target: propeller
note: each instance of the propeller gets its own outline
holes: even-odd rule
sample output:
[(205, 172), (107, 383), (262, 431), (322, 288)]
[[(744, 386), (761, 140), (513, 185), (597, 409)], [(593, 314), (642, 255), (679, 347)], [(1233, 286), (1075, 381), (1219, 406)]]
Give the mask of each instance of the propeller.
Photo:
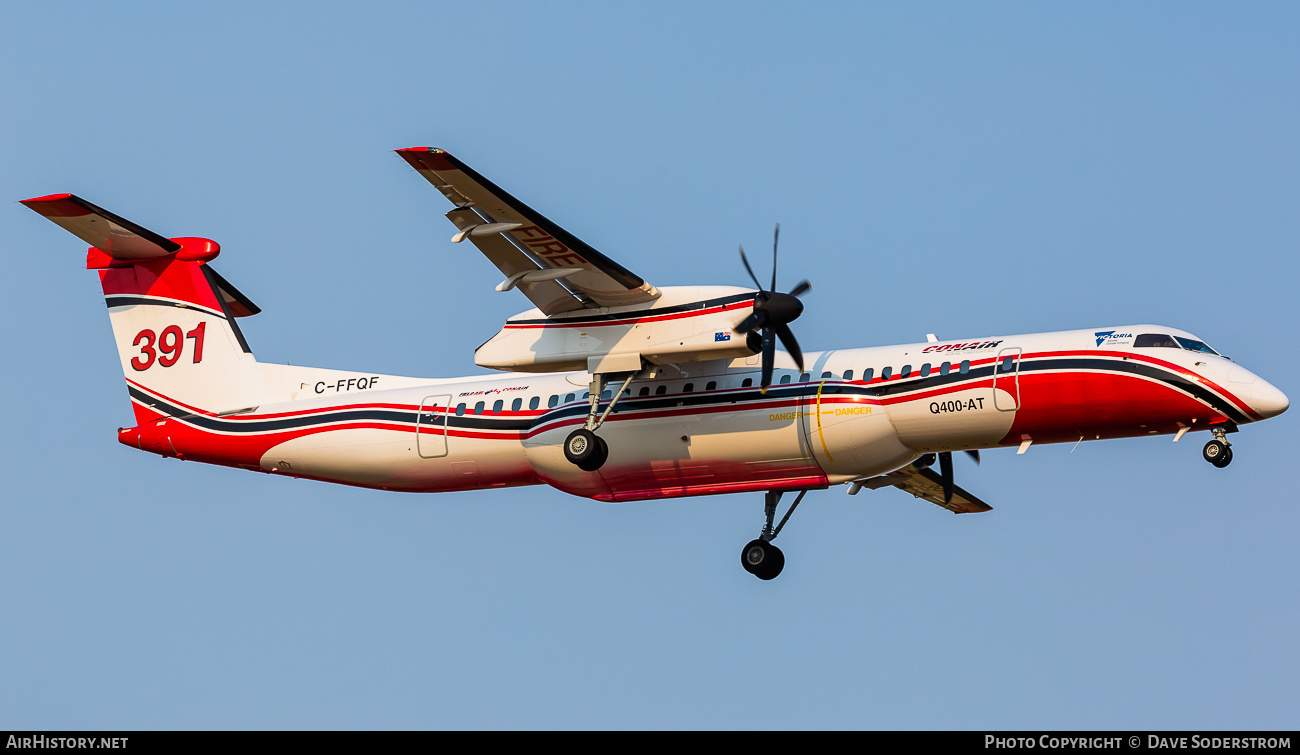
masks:
[[(943, 487), (945, 505), (951, 503), (954, 487), (954, 478), (952, 456), (951, 452), (941, 452), (937, 454), (927, 454), (916, 462), (916, 466), (924, 468), (933, 465), (937, 457), (940, 467), (940, 475)], [(980, 455), (978, 450), (968, 450), (964, 452), (969, 455), (978, 466), (980, 462)]]
[[(811, 290), (811, 284), (806, 280), (800, 282), (788, 293), (776, 292), (777, 253), (780, 227), (778, 222), (774, 231), (772, 280), (766, 291), (751, 268), (741, 245), (740, 258), (758, 291), (754, 297), (753, 312), (735, 327), (734, 331), (738, 334), (758, 334), (757, 345), (762, 357), (761, 389), (764, 393), (771, 383), (774, 364), (775, 344), (778, 339), (790, 354), (801, 371), (804, 367), (802, 352), (788, 324), (802, 315), (803, 305), (798, 297)], [(750, 342), (756, 340), (751, 335)]]

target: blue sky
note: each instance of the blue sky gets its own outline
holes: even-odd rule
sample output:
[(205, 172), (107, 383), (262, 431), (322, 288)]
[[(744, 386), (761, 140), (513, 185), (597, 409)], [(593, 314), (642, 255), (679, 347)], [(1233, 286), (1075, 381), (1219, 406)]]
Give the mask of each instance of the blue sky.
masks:
[(243, 328), (260, 360), (429, 377), (473, 374), (472, 350), (527, 301), (491, 291), (500, 275), (467, 245), (450, 245), (445, 201), (389, 149), (439, 145), (656, 285), (747, 283), (734, 247), (764, 248), (780, 221), (784, 288), (806, 276), (816, 286), (795, 329), (806, 350), (1149, 322), (1187, 328), (1294, 397), (1300, 393), (1294, 339), (1300, 194), (1300, 9), (1285, 3), (901, 4), (422, 4), (189, 6), (67, 3), (5, 7), (0, 169), (8, 252), (0, 523), (0, 728), (1297, 728), (1297, 575), (1294, 411), (1234, 436), (1234, 464), (1220, 471), (1200, 460), (1201, 436), (986, 452), (980, 468), (958, 461), (958, 482), (994, 505), (992, 513), (958, 517), (899, 492), (811, 492), (780, 537), (788, 568), (768, 584), (739, 569), (738, 550), (761, 527), (761, 496), (751, 494), (625, 505), (598, 504), (543, 487), (427, 496), (388, 494), (236, 472), (133, 453), (114, 441), (131, 414), (97, 283), (79, 243), (15, 201), (69, 190), (163, 234), (211, 236), (224, 247), (217, 268), (265, 310)]

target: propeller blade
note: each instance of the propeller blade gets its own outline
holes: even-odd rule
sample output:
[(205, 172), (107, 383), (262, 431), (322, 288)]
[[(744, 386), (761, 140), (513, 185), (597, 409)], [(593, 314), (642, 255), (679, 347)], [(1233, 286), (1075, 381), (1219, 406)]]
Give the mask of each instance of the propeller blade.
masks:
[(809, 281), (803, 280), (792, 289), (789, 293), (792, 296), (798, 297), (809, 291), (812, 287)]
[(745, 268), (754, 282), (758, 290), (762, 292), (762, 287), (748, 262), (742, 244), (739, 249), (741, 258)]
[(965, 453), (969, 455), (978, 466), (980, 463), (980, 452), (977, 450), (967, 450)]
[(762, 352), (761, 392), (765, 392), (771, 383), (774, 365), (775, 339), (771, 328), (763, 329)]
[(779, 232), (780, 226), (778, 222), (775, 227), (774, 235), (773, 254), (772, 277), (772, 282), (769, 291), (775, 293), (776, 285), (777, 257), (777, 248), (779, 240)]
[(801, 350), (791, 330), (785, 323), (776, 325), (775, 330), (776, 334), (784, 347), (795, 361), (801, 372), (805, 369)]
[(766, 321), (766, 313), (761, 310), (756, 310), (734, 327), (734, 331), (739, 334), (745, 334), (758, 328), (762, 328)]
[(951, 503), (953, 492), (954, 483), (953, 476), (953, 465), (951, 452), (940, 452), (938, 456), (944, 495), (944, 500), (945, 504)]

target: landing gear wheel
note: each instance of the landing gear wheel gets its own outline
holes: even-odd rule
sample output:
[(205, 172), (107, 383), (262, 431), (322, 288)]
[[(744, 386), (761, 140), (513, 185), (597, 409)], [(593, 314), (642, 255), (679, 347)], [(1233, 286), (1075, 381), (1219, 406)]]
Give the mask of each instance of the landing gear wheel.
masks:
[(566, 439), (564, 445), (564, 453), (567, 459), (581, 469), (590, 472), (599, 469), (608, 458), (608, 447), (604, 440), (588, 429), (583, 428), (573, 431)]
[(771, 543), (760, 539), (756, 539), (748, 543), (742, 551), (741, 559), (743, 569), (763, 580), (771, 580), (780, 574), (783, 569), (785, 561), (782, 551)]
[(1211, 440), (1204, 445), (1203, 454), (1204, 459), (1218, 468), (1226, 467), (1232, 461), (1232, 452), (1229, 446), (1224, 442), (1217, 440)]

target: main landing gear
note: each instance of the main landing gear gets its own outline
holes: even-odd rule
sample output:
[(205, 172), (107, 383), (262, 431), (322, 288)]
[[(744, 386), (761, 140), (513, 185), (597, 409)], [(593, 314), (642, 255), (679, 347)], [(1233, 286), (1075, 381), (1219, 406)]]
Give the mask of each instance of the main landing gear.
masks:
[(765, 507), (766, 523), (758, 539), (753, 540), (746, 544), (742, 551), (741, 558), (742, 567), (748, 572), (763, 580), (772, 580), (781, 573), (786, 562), (781, 550), (770, 542), (776, 538), (807, 491), (803, 489), (798, 495), (778, 525), (773, 529), (773, 523), (777, 505), (782, 495), (782, 492), (770, 491), (765, 493)]
[(1226, 439), (1226, 430), (1222, 427), (1211, 429), (1215, 439), (1208, 442), (1203, 449), (1203, 458), (1217, 468), (1223, 468), (1229, 465), (1232, 460), (1231, 444)]
[(564, 443), (564, 454), (569, 461), (584, 471), (593, 472), (599, 469), (607, 460), (609, 451), (607, 443), (594, 433), (603, 423), (627, 388), (636, 373), (629, 373), (620, 388), (612, 397), (603, 413), (599, 413), (599, 404), (601, 395), (605, 387), (605, 374), (598, 373), (593, 375), (589, 390), (589, 413), (583, 427), (570, 433)]

